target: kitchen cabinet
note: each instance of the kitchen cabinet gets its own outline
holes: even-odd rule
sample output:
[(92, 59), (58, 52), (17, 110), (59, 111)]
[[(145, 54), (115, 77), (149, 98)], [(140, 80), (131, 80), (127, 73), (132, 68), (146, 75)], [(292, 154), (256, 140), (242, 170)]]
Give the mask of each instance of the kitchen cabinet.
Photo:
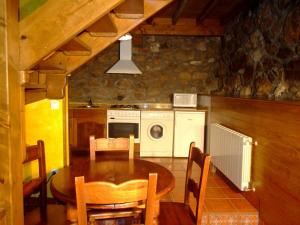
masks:
[(189, 151), (189, 147), (191, 142), (195, 142), (197, 148), (204, 149), (204, 139), (205, 131), (204, 133), (205, 125), (205, 112), (201, 111), (175, 111), (175, 115), (174, 136), (174, 146), (173, 153), (174, 157), (188, 157)]
[(106, 137), (106, 124), (107, 116), (106, 109), (92, 108), (82, 109), (84, 108), (75, 108), (73, 109), (69, 109), (69, 119), (70, 141), (69, 139), (70, 144), (70, 148), (73, 152), (73, 150), (80, 150), (89, 151), (89, 136), (94, 134), (96, 138)]

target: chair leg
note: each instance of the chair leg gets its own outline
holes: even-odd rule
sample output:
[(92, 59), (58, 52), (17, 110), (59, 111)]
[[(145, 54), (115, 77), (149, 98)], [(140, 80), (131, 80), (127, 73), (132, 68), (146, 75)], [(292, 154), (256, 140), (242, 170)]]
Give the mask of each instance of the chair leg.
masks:
[(47, 221), (47, 184), (48, 183), (44, 182), (41, 187), (40, 192), (40, 209), (41, 217), (43, 221)]

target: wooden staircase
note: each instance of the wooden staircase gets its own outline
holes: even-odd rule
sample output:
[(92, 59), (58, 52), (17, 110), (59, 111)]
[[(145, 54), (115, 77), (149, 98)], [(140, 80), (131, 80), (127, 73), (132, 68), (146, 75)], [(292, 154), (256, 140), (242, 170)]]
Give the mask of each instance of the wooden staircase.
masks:
[(58, 99), (64, 97), (64, 91), (67, 80), (67, 76), (73, 71), (103, 50), (111, 44), (146, 20), (158, 11), (170, 3), (173, 0), (76, 0), (49, 0), (30, 15), (20, 21), (20, 65), (22, 72), (23, 82), (26, 92), (26, 104), (43, 98)]

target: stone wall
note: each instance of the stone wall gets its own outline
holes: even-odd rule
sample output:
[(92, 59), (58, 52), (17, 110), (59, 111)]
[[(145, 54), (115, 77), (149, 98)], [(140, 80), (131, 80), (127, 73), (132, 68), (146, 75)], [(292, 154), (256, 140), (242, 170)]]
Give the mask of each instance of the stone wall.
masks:
[(218, 88), (218, 81), (215, 77), (219, 66), (220, 48), (220, 38), (212, 37), (190, 37), (144, 36), (139, 39), (134, 39), (133, 50), (133, 60), (143, 73), (140, 75), (104, 74), (119, 58), (119, 44), (115, 43), (76, 71), (72, 75), (69, 79), (69, 96), (70, 102), (87, 102), (89, 98), (98, 103), (169, 103), (171, 98), (171, 94), (175, 92), (193, 92), (205, 94), (209, 94)]
[(257, 9), (237, 16), (233, 22), (227, 28), (222, 43), (222, 59), (220, 63), (220, 68), (218, 76), (220, 79), (219, 90), (217, 94), (223, 95), (247, 97), (257, 98), (280, 99), (300, 99), (300, 9), (299, 0), (265, 0), (260, 3)]

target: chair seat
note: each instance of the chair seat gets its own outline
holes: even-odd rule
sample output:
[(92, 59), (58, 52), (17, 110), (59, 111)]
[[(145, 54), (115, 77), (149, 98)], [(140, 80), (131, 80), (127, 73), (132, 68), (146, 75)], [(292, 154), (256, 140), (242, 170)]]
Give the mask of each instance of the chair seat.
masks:
[(41, 186), (40, 186), (42, 182), (42, 179), (40, 178), (35, 178), (37, 179), (33, 179), (29, 181), (23, 183), (23, 196), (26, 197), (30, 196), (32, 193), (38, 191)]
[(183, 204), (185, 203), (167, 202), (161, 202), (160, 205), (160, 214), (158, 218), (159, 222), (159, 224), (168, 225), (195, 225), (189, 213), (189, 212), (188, 208)]
[(143, 209), (137, 208), (130, 208), (126, 210), (119, 209), (115, 210), (89, 210), (88, 213), (88, 218), (92, 219), (93, 220), (103, 219), (116, 218), (135, 217), (134, 218), (140, 217), (143, 212)]

